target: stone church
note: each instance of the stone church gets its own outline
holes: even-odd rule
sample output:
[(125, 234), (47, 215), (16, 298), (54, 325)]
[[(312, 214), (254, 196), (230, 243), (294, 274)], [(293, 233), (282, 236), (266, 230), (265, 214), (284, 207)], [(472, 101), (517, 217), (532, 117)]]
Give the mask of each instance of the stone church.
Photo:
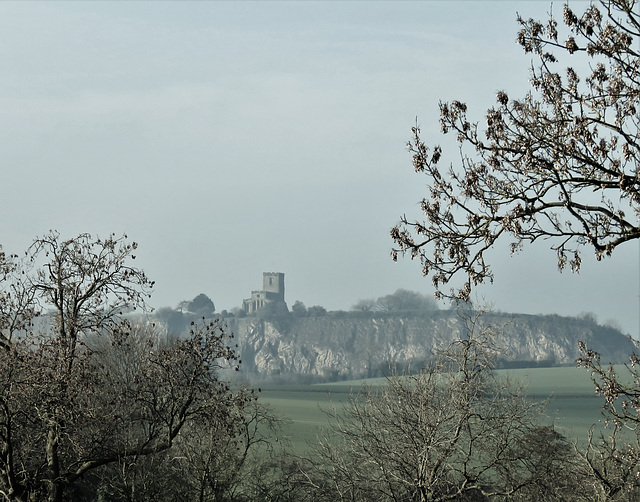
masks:
[(284, 294), (285, 296), (284, 273), (263, 272), (263, 289), (258, 291), (251, 291), (251, 298), (243, 300), (242, 308), (246, 314), (251, 314), (263, 308), (269, 303), (280, 302), (285, 303)]

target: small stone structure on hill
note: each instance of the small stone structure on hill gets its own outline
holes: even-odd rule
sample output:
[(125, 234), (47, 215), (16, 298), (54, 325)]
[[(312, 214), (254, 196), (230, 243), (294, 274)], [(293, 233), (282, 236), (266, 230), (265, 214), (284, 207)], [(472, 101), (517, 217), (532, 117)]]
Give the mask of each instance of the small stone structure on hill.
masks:
[(251, 291), (251, 298), (243, 300), (242, 308), (246, 314), (250, 314), (259, 311), (268, 304), (278, 302), (285, 303), (284, 295), (285, 291), (284, 280), (284, 273), (263, 272), (263, 289), (258, 291)]

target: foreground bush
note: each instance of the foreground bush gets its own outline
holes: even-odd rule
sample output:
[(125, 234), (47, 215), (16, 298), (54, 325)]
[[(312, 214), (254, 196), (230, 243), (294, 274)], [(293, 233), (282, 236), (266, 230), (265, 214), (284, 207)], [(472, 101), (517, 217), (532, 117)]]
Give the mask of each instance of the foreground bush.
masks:
[(593, 493), (584, 485), (580, 459), (569, 442), (551, 427), (542, 425), (543, 405), (526, 400), (520, 387), (495, 375), (496, 350), (493, 330), (482, 325), (479, 318), (467, 319), (467, 337), (438, 352), (432, 362), (416, 375), (393, 375), (383, 388), (366, 387), (352, 396), (343, 411), (331, 413), (331, 424), (305, 469), (309, 484), (323, 500), (385, 501), (506, 500), (587, 500)]

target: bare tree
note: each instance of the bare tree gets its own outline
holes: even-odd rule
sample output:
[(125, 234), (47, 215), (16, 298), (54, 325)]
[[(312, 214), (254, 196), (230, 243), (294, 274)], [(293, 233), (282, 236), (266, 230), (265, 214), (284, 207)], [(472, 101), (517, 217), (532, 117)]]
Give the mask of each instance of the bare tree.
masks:
[(637, 354), (630, 354), (629, 363), (624, 365), (624, 369), (602, 364), (598, 353), (581, 343), (580, 347), (581, 355), (577, 364), (587, 369), (591, 374), (596, 393), (604, 398), (603, 413), (605, 417), (605, 428), (596, 432), (595, 426), (590, 431), (586, 448), (581, 453), (602, 500), (628, 500), (640, 497), (640, 371), (638, 367), (640, 360)]
[(359, 312), (372, 312), (376, 310), (377, 300), (372, 298), (367, 299), (362, 299), (357, 302), (352, 306), (351, 310)]
[(260, 470), (262, 464), (269, 461), (273, 452), (281, 443), (281, 429), (285, 421), (275, 416), (269, 407), (259, 402), (254, 392), (247, 389), (240, 389), (218, 404), (218, 412), (207, 416), (200, 415), (187, 421), (176, 439), (173, 447), (157, 455), (123, 457), (120, 461), (100, 471), (100, 493), (105, 501), (168, 502), (190, 501), (207, 502), (256, 500), (255, 487), (266, 483)]
[(257, 468), (261, 463), (268, 461), (273, 451), (278, 447), (283, 436), (281, 429), (285, 421), (275, 416), (269, 407), (253, 399), (248, 400), (240, 393), (242, 400), (235, 405), (235, 413), (230, 413), (227, 424), (216, 422), (199, 422), (190, 424), (192, 432), (178, 446), (178, 452), (182, 455), (180, 467), (183, 481), (186, 487), (184, 500), (197, 500), (201, 502), (255, 500), (254, 487), (262, 481)]
[(351, 396), (343, 411), (331, 413), (332, 425), (319, 446), (313, 468), (308, 471), (308, 482), (328, 500), (421, 501), (511, 499), (529, 494), (529, 500), (570, 500), (580, 492), (573, 484), (575, 467), (571, 445), (553, 429), (541, 425), (542, 404), (527, 401), (518, 386), (497, 377), (494, 371), (496, 348), (493, 342), (493, 331), (474, 318), (468, 320), (468, 336), (440, 351), (432, 363), (417, 374), (392, 376), (382, 388), (366, 387), (359, 393)]
[[(0, 494), (6, 500), (29, 501), (36, 500), (63, 501), (65, 492), (101, 467), (165, 451), (172, 448), (179, 433), (190, 420), (227, 416), (230, 409), (223, 404), (236, 398), (227, 384), (218, 379), (217, 369), (234, 365), (235, 355), (228, 345), (229, 336), (220, 322), (193, 325), (190, 336), (169, 346), (161, 346), (148, 336), (142, 344), (124, 314), (129, 310), (144, 307), (152, 284), (143, 272), (129, 264), (137, 246), (123, 238), (94, 239), (85, 233), (71, 240), (61, 240), (56, 232), (52, 232), (29, 247), (24, 264), (14, 258), (2, 256), (0, 308), (3, 349), (0, 353)], [(105, 337), (121, 364), (107, 364), (98, 347), (88, 343), (96, 337)], [(39, 311), (47, 313), (40, 321), (33, 316)], [(41, 321), (51, 319), (51, 327)]]
[[(439, 293), (468, 300), (473, 287), (494, 277), (485, 253), (499, 242), (509, 243), (512, 254), (525, 244), (540, 240), (549, 240), (558, 257), (558, 267), (578, 271), (581, 264), (581, 247), (592, 247), (597, 259), (611, 255), (616, 247), (640, 237), (640, 61), (638, 49), (640, 38), (640, 14), (635, 0), (602, 0), (599, 6), (590, 4), (581, 16), (576, 15), (568, 5), (564, 5), (563, 20), (567, 33), (561, 38), (557, 21), (551, 15), (546, 23), (518, 18), (521, 28), (517, 40), (524, 50), (537, 58), (538, 66), (532, 69), (531, 82), (534, 90), (521, 99), (510, 99), (505, 91), (497, 92), (497, 106), (487, 110), (485, 130), (467, 118), (467, 105), (458, 101), (440, 104), (440, 121), (442, 134), (454, 133), (460, 146), (460, 162), (447, 168), (440, 165), (443, 153), (439, 145), (431, 149), (422, 140), (419, 126), (413, 127), (413, 138), (409, 143), (415, 170), (428, 176), (428, 194), (420, 204), (427, 219), (413, 221), (405, 216), (390, 232), (396, 246), (392, 252), (393, 260), (405, 253), (421, 261), (423, 274), (431, 278)], [(575, 63), (574, 67), (556, 68), (560, 52)], [(441, 287), (462, 276), (461, 284), (444, 293)], [(575, 68), (590, 68), (582, 81)]]
[(32, 320), (37, 316), (37, 308), (34, 297), (35, 291), (21, 278), (22, 270), (18, 256), (14, 255), (7, 256), (0, 246), (0, 285), (3, 285), (0, 289), (0, 347), (9, 350), (15, 336), (19, 333), (26, 333), (32, 329)]

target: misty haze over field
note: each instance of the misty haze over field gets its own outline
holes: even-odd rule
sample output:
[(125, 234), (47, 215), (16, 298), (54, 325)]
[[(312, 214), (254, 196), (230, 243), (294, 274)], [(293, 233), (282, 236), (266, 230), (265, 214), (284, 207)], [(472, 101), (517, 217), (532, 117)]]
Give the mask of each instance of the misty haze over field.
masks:
[[(427, 180), (414, 173), (405, 145), (417, 120), (430, 143), (443, 145), (445, 156), (455, 163), (459, 151), (439, 134), (438, 101), (458, 99), (469, 104), (469, 116), (479, 122), (501, 88), (514, 97), (525, 96), (530, 59), (515, 43), (517, 10), (524, 16), (545, 19), (550, 2), (429, 2), (0, 2), (1, 109), (0, 161), (4, 167), (1, 202), (3, 250), (21, 253), (35, 237), (57, 228), (66, 239), (83, 232), (101, 235), (126, 233), (140, 244), (136, 262), (157, 283), (151, 304), (173, 306), (202, 292), (214, 299), (217, 310), (237, 308), (260, 285), (263, 271), (286, 272), (288, 306), (298, 300), (332, 310), (348, 309), (360, 299), (378, 297), (402, 288), (433, 294), (431, 283), (421, 277), (419, 264), (408, 259), (391, 262), (389, 231), (402, 214), (418, 218)], [(502, 311), (571, 315), (593, 311), (601, 322), (615, 321), (624, 332), (640, 338), (640, 243), (626, 243), (599, 264), (587, 250), (580, 275), (556, 272), (556, 255), (542, 241), (513, 257), (500, 248), (492, 253), (495, 283), (479, 290), (486, 301)]]

